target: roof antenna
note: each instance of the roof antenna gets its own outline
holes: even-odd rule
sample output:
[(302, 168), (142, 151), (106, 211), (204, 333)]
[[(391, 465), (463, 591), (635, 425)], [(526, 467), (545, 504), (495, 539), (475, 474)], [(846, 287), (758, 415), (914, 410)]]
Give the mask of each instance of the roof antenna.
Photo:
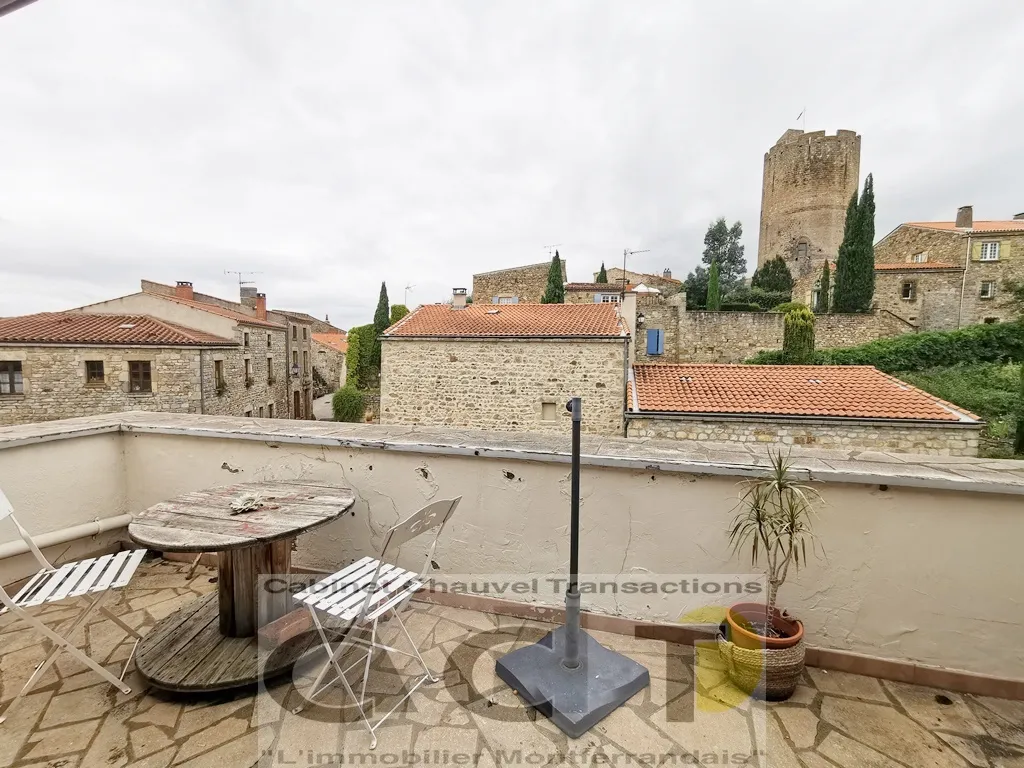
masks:
[(254, 281), (242, 279), (244, 275), (254, 275), (263, 274), (263, 272), (257, 271), (248, 271), (224, 270), (224, 275), (230, 274), (237, 275), (238, 283), (240, 290), (243, 285), (250, 285), (254, 284)]
[(548, 254), (549, 258), (553, 258), (553, 249), (561, 246), (563, 244), (560, 243), (556, 244), (552, 244), (541, 246), (548, 250)]
[(621, 298), (624, 302), (625, 294), (625, 286), (627, 281), (626, 270), (626, 265), (627, 257), (639, 253), (650, 252), (650, 249), (637, 250), (623, 249), (623, 260)]

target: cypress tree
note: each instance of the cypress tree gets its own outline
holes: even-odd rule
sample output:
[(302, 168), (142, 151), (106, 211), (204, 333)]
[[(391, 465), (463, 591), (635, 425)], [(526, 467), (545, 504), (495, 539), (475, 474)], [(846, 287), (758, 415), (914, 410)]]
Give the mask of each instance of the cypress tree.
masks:
[(706, 309), (709, 311), (718, 311), (721, 305), (720, 282), (720, 270), (717, 260), (712, 262), (709, 275)]
[(854, 276), (857, 261), (855, 252), (859, 230), (857, 193), (855, 191), (848, 205), (844, 227), (844, 237), (839, 249), (836, 261), (835, 286), (832, 303), (832, 307), (835, 312), (855, 312), (854, 305), (855, 280)]
[(596, 279), (596, 283), (607, 283), (608, 281), (607, 273), (605, 267), (605, 265), (602, 261), (601, 267)]
[(541, 299), (541, 303), (546, 304), (556, 304), (564, 303), (564, 287), (561, 262), (558, 251), (556, 250), (551, 262), (545, 291)]
[(787, 312), (784, 317), (784, 333), (782, 357), (785, 365), (807, 365), (813, 363), (814, 343), (814, 315), (808, 309), (801, 307)]
[(371, 360), (371, 374), (379, 383), (379, 376), (381, 368), (381, 342), (378, 337), (387, 329), (390, 323), (390, 310), (386, 284), (382, 281), (378, 304), (374, 316)]
[(823, 266), (820, 282), (818, 306), (814, 310), (820, 313), (828, 313), (830, 308), (830, 296), (831, 280), (829, 263), (827, 258)]
[(852, 196), (847, 212), (843, 241), (840, 247), (836, 265), (835, 286), (832, 305), (835, 312), (864, 312), (871, 308), (874, 289), (874, 251), (873, 247), (875, 206), (872, 175), (868, 174), (859, 203), (856, 193)]
[(858, 282), (859, 311), (867, 311), (871, 308), (875, 284), (874, 263), (875, 207), (873, 184), (873, 176), (869, 173), (866, 179), (860, 202), (858, 206), (859, 234), (859, 246), (858, 253), (859, 257)]

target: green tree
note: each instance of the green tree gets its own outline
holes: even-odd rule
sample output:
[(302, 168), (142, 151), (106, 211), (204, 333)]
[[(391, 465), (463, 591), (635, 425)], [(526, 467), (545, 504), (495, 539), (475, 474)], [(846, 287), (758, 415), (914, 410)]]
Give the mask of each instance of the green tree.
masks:
[(602, 262), (601, 267), (596, 279), (596, 283), (607, 283), (608, 279), (606, 270), (604, 262)]
[(708, 227), (704, 240), (705, 247), (702, 258), (703, 263), (709, 266), (714, 262), (718, 261), (720, 273), (720, 287), (722, 292), (726, 293), (742, 281), (746, 272), (746, 263), (744, 255), (744, 246), (740, 244), (742, 233), (742, 225), (738, 220), (730, 227), (722, 216)]
[(718, 261), (713, 261), (710, 267), (707, 295), (707, 302), (706, 309), (709, 311), (719, 311), (721, 306), (720, 277), (720, 270)]
[(332, 398), (332, 408), (334, 421), (360, 423), (364, 421), (365, 411), (364, 395), (351, 383), (346, 383), (346, 385), (335, 392)]
[(1020, 379), (1019, 396), (1016, 413), (1016, 428), (1014, 446), (1014, 454), (1024, 454), (1024, 363), (1020, 364)]
[(693, 309), (706, 306), (708, 290), (709, 272), (704, 266), (697, 266), (687, 277), (684, 283), (687, 307)]
[(872, 175), (868, 174), (859, 202), (855, 192), (848, 206), (843, 239), (836, 262), (835, 288), (833, 294), (832, 309), (837, 312), (863, 312), (871, 309), (874, 287), (874, 250), (873, 246), (875, 207)]
[(377, 308), (374, 315), (373, 325), (374, 331), (372, 342), (371, 364), (376, 373), (378, 381), (381, 364), (381, 343), (378, 337), (389, 327), (390, 310), (386, 284), (382, 281)]
[(784, 259), (779, 256), (766, 262), (755, 271), (751, 281), (751, 286), (771, 292), (787, 293), (791, 296), (793, 288), (793, 277)]
[(784, 317), (784, 333), (782, 357), (784, 365), (808, 365), (813, 363), (814, 353), (814, 314), (805, 308), (797, 308), (786, 313)]
[(395, 324), (409, 313), (407, 306), (400, 304), (391, 306), (389, 322), (389, 327)]
[(366, 353), (362, 349), (360, 336), (357, 332), (357, 328), (354, 327), (349, 330), (347, 337), (346, 368), (346, 381), (354, 384), (358, 387), (359, 367), (362, 356)]
[(372, 357), (374, 343), (377, 337), (374, 324), (369, 324), (351, 328), (348, 333), (348, 350), (346, 354), (347, 380), (360, 389), (375, 389), (379, 381), (379, 368), (375, 367)]
[(828, 313), (830, 309), (830, 302), (831, 280), (829, 263), (827, 259), (824, 263), (819, 285), (819, 292), (818, 305), (814, 308), (817, 313)]
[(558, 251), (556, 250), (550, 266), (547, 283), (544, 293), (541, 299), (541, 303), (546, 304), (557, 304), (564, 303), (564, 287), (562, 267)]

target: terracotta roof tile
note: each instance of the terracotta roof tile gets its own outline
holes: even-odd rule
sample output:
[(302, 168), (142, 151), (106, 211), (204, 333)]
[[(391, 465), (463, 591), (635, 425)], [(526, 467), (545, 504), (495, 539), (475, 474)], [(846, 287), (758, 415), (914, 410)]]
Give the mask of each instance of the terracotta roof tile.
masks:
[(341, 333), (312, 333), (312, 339), (341, 353), (347, 353), (347, 334)]
[[(991, 232), (1024, 231), (1024, 220), (1013, 220), (989, 221), (974, 221), (971, 230), (975, 232)], [(965, 229), (958, 229), (954, 221), (943, 221), (941, 222), (907, 222), (906, 226), (910, 226), (949, 231), (969, 231)]]
[(421, 306), (386, 331), (384, 335), (388, 337), (580, 337), (614, 337), (627, 335), (613, 304), (533, 304), (519, 303), (515, 304), (471, 304), (462, 309), (454, 309), (448, 304)]
[(101, 314), (74, 312), (56, 313), (44, 313), (0, 319), (0, 343), (92, 344), (166, 346), (235, 346), (235, 341), (145, 315)]
[(285, 328), (285, 326), (265, 320), (261, 320), (241, 312), (231, 310), (212, 303), (185, 299), (177, 297), (155, 293), (146, 293), (148, 295), (206, 311), (235, 320), (240, 323), (254, 326), (281, 329)]
[(956, 264), (936, 262), (893, 262), (889, 263), (875, 263), (875, 270), (892, 271), (905, 271), (935, 269), (962, 269), (962, 267)]
[(949, 422), (978, 421), (978, 417), (869, 366), (775, 366), (704, 364), (637, 364), (633, 368), (639, 410), (648, 412), (746, 414), (925, 420)]

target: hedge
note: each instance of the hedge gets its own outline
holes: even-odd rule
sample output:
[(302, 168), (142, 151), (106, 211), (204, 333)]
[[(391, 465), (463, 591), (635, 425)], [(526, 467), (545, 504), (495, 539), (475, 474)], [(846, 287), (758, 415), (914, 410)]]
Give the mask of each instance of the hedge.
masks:
[[(1017, 322), (970, 326), (956, 331), (933, 331), (876, 340), (859, 346), (815, 351), (812, 364), (849, 365), (872, 365), (885, 372), (914, 371), (965, 364), (1018, 362), (1024, 360), (1024, 324)], [(782, 351), (767, 351), (750, 358), (748, 364), (783, 364)]]
[(365, 414), (365, 408), (363, 394), (352, 383), (348, 383), (335, 392), (332, 399), (332, 410), (335, 421), (359, 423), (363, 422)]

